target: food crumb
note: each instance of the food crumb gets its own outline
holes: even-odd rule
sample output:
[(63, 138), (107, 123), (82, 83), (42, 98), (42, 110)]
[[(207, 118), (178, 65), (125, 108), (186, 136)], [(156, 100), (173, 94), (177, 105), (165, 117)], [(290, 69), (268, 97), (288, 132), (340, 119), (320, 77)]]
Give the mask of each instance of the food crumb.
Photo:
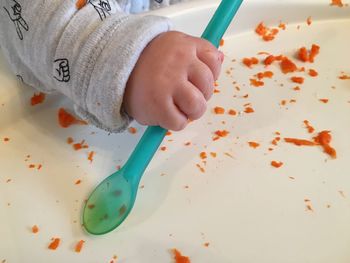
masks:
[(291, 81), (295, 83), (302, 84), (304, 83), (304, 78), (302, 77), (293, 76), (292, 78), (291, 76)]
[(85, 242), (84, 240), (80, 240), (80, 242), (79, 240), (75, 246), (75, 251), (76, 253), (80, 253), (82, 249)]
[(312, 207), (311, 201), (308, 199), (304, 199), (304, 200), (306, 207), (306, 211), (310, 211), (313, 212), (314, 211)]
[(329, 99), (319, 99), (319, 101), (325, 103), (325, 104), (329, 102)]
[(242, 63), (249, 68), (252, 68), (253, 65), (257, 65), (259, 62), (259, 61), (256, 57), (253, 57), (249, 58), (243, 58)]
[(31, 232), (35, 234), (39, 232), (39, 229), (37, 225), (33, 225), (31, 229), (33, 231)]
[(2, 141), (6, 142), (10, 141), (10, 138), (6, 137), (2, 139), (4, 140)]
[(75, 185), (79, 185), (81, 182), (81, 180), (79, 178), (75, 183)]
[(202, 245), (205, 247), (209, 247), (210, 243), (208, 242), (207, 242)]
[(275, 167), (276, 168), (280, 168), (283, 164), (283, 162), (273, 161), (271, 161), (271, 166)]
[(52, 242), (49, 244), (48, 248), (52, 250), (56, 250), (60, 244), (60, 240), (61, 242), (60, 238), (52, 238)]
[(217, 114), (224, 114), (225, 113), (225, 109), (221, 107), (217, 106), (214, 108), (214, 113)]
[(248, 143), (250, 147), (255, 149), (259, 147), (261, 145), (259, 143), (252, 141), (248, 142)]
[(65, 108), (60, 108), (58, 111), (58, 118), (60, 126), (64, 128), (68, 128), (70, 126), (74, 124), (85, 125), (87, 125), (87, 122), (80, 120), (76, 118), (71, 114), (64, 109)]
[(91, 163), (92, 163), (95, 152), (93, 151), (92, 151), (88, 153), (88, 159), (90, 162)]
[(76, 3), (76, 8), (79, 10), (85, 6), (87, 2), (87, 0), (77, 0)]
[(190, 263), (190, 258), (186, 256), (183, 256), (179, 250), (175, 248), (173, 250), (172, 248), (173, 255), (174, 253), (174, 258), (176, 262), (177, 263)]
[(311, 26), (310, 25), (312, 24), (312, 20), (311, 16), (309, 16), (306, 21), (307, 25)]
[(31, 105), (34, 106), (38, 104), (41, 104), (45, 99), (45, 93), (39, 92), (41, 93), (34, 93), (34, 94), (31, 98)]
[(331, 4), (330, 5), (332, 6), (343, 7), (344, 5), (342, 1), (343, 0), (331, 0)]
[(128, 130), (128, 132), (132, 134), (136, 134), (137, 133), (137, 129), (134, 127), (129, 127)]

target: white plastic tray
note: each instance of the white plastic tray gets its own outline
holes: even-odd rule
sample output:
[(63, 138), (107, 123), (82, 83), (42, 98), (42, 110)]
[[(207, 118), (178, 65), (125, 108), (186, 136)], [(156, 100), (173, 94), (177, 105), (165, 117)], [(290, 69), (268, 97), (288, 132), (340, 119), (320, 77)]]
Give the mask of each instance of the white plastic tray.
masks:
[[(58, 126), (56, 114), (59, 107), (72, 108), (71, 102), (58, 95), (50, 95), (42, 105), (31, 107), (29, 101), (35, 90), (20, 84), (1, 58), (0, 73), (0, 262), (12, 263), (23, 262), (110, 262), (116, 254), (120, 263), (174, 262), (169, 250), (175, 247), (190, 257), (193, 263), (224, 263), (241, 262), (258, 263), (284, 262), (345, 263), (350, 261), (350, 139), (350, 80), (337, 79), (342, 71), (350, 75), (350, 7), (331, 7), (328, 0), (288, 1), (245, 1), (226, 37), (223, 49), (226, 58), (217, 93), (210, 102), (206, 116), (189, 126), (186, 130), (167, 137), (163, 144), (168, 150), (158, 152), (145, 174), (135, 207), (127, 221), (112, 233), (97, 237), (86, 234), (80, 226), (81, 205), (95, 185), (124, 162), (144, 130), (137, 125), (137, 135), (128, 134), (110, 135), (93, 127), (79, 126), (63, 129)], [(242, 58), (255, 56), (261, 51), (292, 56), (300, 46), (310, 47), (314, 43), (320, 45), (321, 51), (314, 64), (303, 66), (316, 69), (320, 75), (316, 78), (307, 77), (299, 92), (292, 90), (294, 86), (276, 65), (270, 67), (275, 74), (272, 80), (266, 80), (264, 87), (254, 88), (249, 85), (249, 77), (264, 69), (262, 65), (249, 70), (240, 63)], [(196, 1), (157, 11), (163, 15), (169, 15), (173, 20), (176, 28), (199, 36), (215, 8), (216, 1)], [(302, 123), (307, 118), (317, 131), (330, 130), (333, 137), (332, 145), (337, 149), (338, 158), (332, 161), (319, 147), (298, 147), (281, 142), (276, 146), (270, 145), (278, 130), (282, 137), (312, 138)], [(262, 20), (269, 26), (277, 26), (281, 21), (287, 24), (287, 29), (279, 33), (273, 42), (263, 42), (254, 32), (254, 28)], [(245, 103), (251, 103), (256, 113), (234, 116), (213, 114), (212, 109), (216, 106), (243, 111)], [(78, 141), (85, 139), (90, 148), (75, 152), (65, 141), (69, 136)], [(213, 131), (226, 128), (231, 134), (216, 141), (212, 141)], [(57, 251), (46, 249), (52, 237), (60, 237), (62, 242)], [(74, 245), (81, 239), (87, 241), (81, 253), (74, 253)], [(271, 160), (282, 161), (284, 165), (277, 169), (270, 165)], [(97, 152), (92, 163), (87, 160), (87, 153), (92, 150)], [(259, 142), (261, 147), (254, 149), (248, 146), (247, 141)], [(199, 156), (203, 150), (208, 156), (206, 166)], [(40, 170), (27, 168), (30, 163), (43, 165)], [(39, 225), (40, 231), (36, 234), (30, 233), (32, 225)], [(296, 103), (279, 104), (284, 100), (296, 99)], [(310, 15), (313, 22), (309, 27), (305, 22)], [(239, 92), (234, 88), (233, 80), (242, 88)], [(320, 103), (320, 98), (329, 98), (328, 104)], [(205, 169), (205, 173), (200, 172), (197, 163)], [(214, 159), (209, 152), (218, 153)], [(2, 140), (6, 137), (11, 138), (7, 143)], [(82, 184), (74, 185), (79, 178)], [(232, 74), (225, 73), (232, 67)], [(187, 142), (191, 142), (191, 146), (183, 146)], [(306, 209), (309, 204), (314, 211)]]

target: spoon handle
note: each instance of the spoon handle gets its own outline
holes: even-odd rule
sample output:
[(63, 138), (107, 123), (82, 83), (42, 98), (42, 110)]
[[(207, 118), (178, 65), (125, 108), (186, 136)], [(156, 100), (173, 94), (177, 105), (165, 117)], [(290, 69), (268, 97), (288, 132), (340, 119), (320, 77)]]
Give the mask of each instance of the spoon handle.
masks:
[[(165, 136), (168, 131), (158, 126), (149, 126), (144, 133), (142, 137), (124, 167), (130, 171), (126, 175), (127, 179), (135, 182), (139, 182), (140, 178), (135, 178), (135, 174), (141, 177)], [(217, 47), (219, 46), (220, 41), (231, 22), (234, 16), (238, 10), (243, 0), (222, 0), (214, 15), (213, 16), (202, 35), (202, 38), (207, 40)]]

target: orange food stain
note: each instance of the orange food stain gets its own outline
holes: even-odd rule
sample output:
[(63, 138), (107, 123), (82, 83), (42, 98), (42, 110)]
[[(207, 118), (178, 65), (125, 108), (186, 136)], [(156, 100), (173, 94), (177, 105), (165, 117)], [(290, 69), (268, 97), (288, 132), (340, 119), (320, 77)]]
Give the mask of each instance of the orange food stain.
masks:
[(228, 111), (229, 116), (230, 115), (235, 116), (237, 113), (235, 110), (231, 109)]
[(74, 124), (86, 125), (87, 123), (87, 122), (80, 120), (76, 118), (65, 110), (64, 108), (60, 108), (58, 112), (58, 117), (60, 126), (64, 128), (66, 128)]
[(77, 0), (76, 3), (76, 8), (79, 10), (87, 4), (87, 0)]
[(10, 138), (6, 137), (2, 139), (4, 140), (2, 141), (6, 142), (10, 141)]
[(264, 82), (259, 80), (254, 79), (250, 79), (250, 85), (256, 87), (260, 87), (264, 85)]
[(216, 132), (215, 130), (215, 135), (219, 136), (220, 137), (225, 137), (230, 133), (226, 130), (217, 130)]
[(205, 169), (203, 167), (202, 168), (200, 164), (196, 164), (196, 165), (202, 173), (205, 173)]
[(133, 127), (129, 127), (128, 130), (128, 132), (132, 134), (136, 134), (137, 133), (137, 129)]
[(78, 179), (75, 183), (75, 185), (79, 185), (81, 182), (80, 178), (79, 181)]
[(246, 113), (253, 113), (254, 111), (255, 110), (251, 107), (246, 107), (244, 111)]
[(206, 159), (207, 157), (207, 156), (206, 152), (201, 152), (200, 155), (201, 160), (202, 159)]
[(221, 39), (219, 44), (220, 46), (224, 46), (225, 42), (224, 39)]
[(280, 65), (281, 69), (284, 74), (296, 72), (294, 71), (297, 71), (297, 67), (291, 60), (286, 57), (284, 57), (281, 62)]
[(255, 30), (256, 33), (260, 36), (261, 36), (264, 41), (272, 41), (278, 33), (279, 32), (278, 28), (269, 28), (265, 26), (263, 22), (262, 22), (258, 24)]
[(343, 7), (344, 5), (342, 1), (343, 0), (331, 0), (331, 4), (329, 5), (334, 6)]
[(39, 232), (39, 229), (37, 225), (33, 225), (35, 226), (32, 226), (31, 230), (33, 231), (31, 232), (35, 234)]
[(79, 240), (75, 246), (75, 252), (80, 253), (82, 249), (85, 242), (84, 240), (80, 240), (80, 242)]
[(224, 114), (225, 113), (225, 109), (221, 107), (218, 107), (218, 106), (214, 108), (214, 113), (217, 114)]
[(340, 78), (338, 79), (345, 80), (350, 80), (350, 75), (343, 74), (337, 78)]
[(306, 127), (307, 128), (309, 133), (313, 133), (315, 131), (314, 127), (311, 126), (308, 120), (305, 120), (303, 121)]
[(276, 168), (280, 168), (283, 164), (283, 162), (273, 161), (271, 161), (271, 166), (275, 167)]
[(286, 28), (286, 24), (281, 22), (280, 23), (278, 27), (283, 30), (287, 29)]
[(179, 250), (175, 248), (172, 251), (174, 255), (174, 260), (175, 258), (176, 263), (190, 263), (190, 258), (186, 256), (183, 256)]
[(60, 238), (53, 238), (51, 243), (49, 244), (48, 248), (52, 250), (56, 250), (58, 247), (60, 243)]
[(216, 158), (217, 154), (218, 153), (212, 152), (210, 152), (210, 155), (214, 158)]
[(329, 99), (320, 99), (318, 100), (324, 103), (328, 103), (329, 101)]
[(165, 146), (163, 146), (159, 149), (162, 151), (166, 151), (167, 147)]
[(264, 72), (260, 72), (256, 74), (256, 77), (260, 80), (264, 78), (272, 78), (274, 74), (272, 71), (266, 71)]
[(309, 62), (313, 63), (314, 62), (314, 58), (319, 54), (320, 47), (318, 45), (314, 44), (313, 44), (310, 51), (309, 58)]
[(252, 141), (248, 142), (248, 143), (250, 147), (255, 149), (259, 147), (261, 145), (259, 143)]
[(279, 103), (283, 106), (287, 105), (286, 104), (286, 100), (283, 100)]
[(328, 154), (331, 158), (335, 159), (336, 157), (336, 150), (330, 146), (330, 141), (331, 143), (332, 138), (330, 134), (330, 131), (322, 131), (315, 137), (314, 138), (315, 142), (320, 144), (323, 148), (324, 152)]
[(295, 83), (302, 84), (304, 83), (304, 78), (303, 77), (299, 77), (293, 76), (295, 77), (291, 77), (291, 81)]
[(207, 242), (202, 245), (205, 247), (209, 247), (210, 243), (208, 242)]
[(88, 161), (89, 159), (90, 163), (92, 163), (95, 152), (94, 151), (90, 151), (92, 152), (89, 152), (88, 157)]
[(85, 140), (83, 140), (79, 143), (77, 143), (73, 144), (74, 151), (75, 149), (76, 151), (84, 148), (88, 148), (89, 147), (86, 143), (85, 145)]
[(252, 57), (250, 58), (243, 58), (242, 63), (248, 67), (251, 68), (253, 64), (254, 65), (255, 65), (259, 63), (259, 61), (256, 57)]
[(39, 92), (41, 93), (35, 93), (31, 98), (31, 104), (32, 106), (42, 103), (45, 99), (45, 93)]
[(33, 164), (31, 164), (27, 166), (31, 169), (35, 168), (35, 165)]
[(74, 141), (72, 137), (68, 137), (67, 140), (67, 144), (72, 144)]
[(292, 89), (295, 91), (300, 91), (300, 87), (298, 86), (297, 86)]
[(315, 77), (318, 76), (318, 72), (316, 70), (312, 69), (310, 69), (308, 73), (311, 77)]
[(309, 27), (312, 23), (312, 18), (310, 17), (308, 17), (306, 21), (307, 25), (309, 25)]
[(316, 144), (315, 142), (303, 139), (291, 138), (284, 138), (284, 141), (288, 143), (291, 143), (298, 146), (315, 146)]
[(166, 136), (171, 136), (172, 134), (172, 132), (168, 131), (166, 132)]

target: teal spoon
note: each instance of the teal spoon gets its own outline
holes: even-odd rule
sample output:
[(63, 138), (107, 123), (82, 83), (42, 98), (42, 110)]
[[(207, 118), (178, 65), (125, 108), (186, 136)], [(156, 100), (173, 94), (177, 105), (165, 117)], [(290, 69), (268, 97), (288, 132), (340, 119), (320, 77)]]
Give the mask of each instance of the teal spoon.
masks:
[[(136, 197), (139, 183), (142, 176), (149, 163), (166, 135), (167, 130), (157, 126), (149, 126), (146, 130), (139, 142), (126, 163), (121, 169), (108, 177), (97, 186), (90, 196), (85, 205), (83, 213), (83, 224), (85, 228), (89, 233), (97, 235), (108, 233), (117, 227), (123, 222), (130, 212), (134, 204)], [(239, 8), (243, 0), (222, 0), (222, 1), (201, 37), (218, 47), (221, 39)]]

